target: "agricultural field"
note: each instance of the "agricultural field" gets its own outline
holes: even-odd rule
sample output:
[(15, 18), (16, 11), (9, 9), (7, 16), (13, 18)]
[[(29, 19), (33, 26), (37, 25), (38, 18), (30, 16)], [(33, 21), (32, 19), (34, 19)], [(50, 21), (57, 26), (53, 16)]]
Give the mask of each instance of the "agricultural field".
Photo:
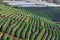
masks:
[[(36, 13), (34, 11), (32, 12), (27, 11), (28, 9), (27, 10), (22, 8), (21, 9), (13, 8), (13, 7), (10, 7), (3, 4), (0, 4), (0, 40), (60, 40), (60, 25), (52, 21), (50, 17), (45, 14), (41, 14), (41, 17), (39, 13), (41, 13), (39, 12), (39, 13), (37, 12)], [(44, 16), (42, 16), (42, 15), (46, 15), (47, 18), (44, 18)], [(38, 13), (37, 15), (36, 13)], [(42, 9), (43, 10), (43, 9)], [(38, 10), (37, 11), (38, 11)], [(33, 13), (34, 12), (34, 13)], [(35, 13), (35, 14), (34, 14)]]

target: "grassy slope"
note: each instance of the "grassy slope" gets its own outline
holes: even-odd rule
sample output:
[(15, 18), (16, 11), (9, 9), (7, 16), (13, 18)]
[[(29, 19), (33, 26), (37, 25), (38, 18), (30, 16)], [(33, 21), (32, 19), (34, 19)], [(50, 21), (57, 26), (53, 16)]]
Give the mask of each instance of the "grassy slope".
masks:
[(53, 21), (59, 22), (60, 20), (60, 15), (59, 17), (60, 13), (60, 10), (59, 12), (60, 8), (54, 7), (45, 7), (47, 8), (44, 7), (42, 8), (22, 8), (22, 9), (27, 11), (33, 14), (35, 14), (42, 17), (46, 18)]

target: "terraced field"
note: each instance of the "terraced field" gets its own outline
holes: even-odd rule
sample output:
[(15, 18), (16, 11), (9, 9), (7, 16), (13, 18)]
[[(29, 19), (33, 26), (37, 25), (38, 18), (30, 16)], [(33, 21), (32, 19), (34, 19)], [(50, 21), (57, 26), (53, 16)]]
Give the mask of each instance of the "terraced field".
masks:
[(36, 15), (29, 12), (25, 10), (13, 8), (2, 4), (0, 4), (0, 40), (60, 40), (60, 25), (55, 23), (56, 22), (51, 21), (47, 19)]

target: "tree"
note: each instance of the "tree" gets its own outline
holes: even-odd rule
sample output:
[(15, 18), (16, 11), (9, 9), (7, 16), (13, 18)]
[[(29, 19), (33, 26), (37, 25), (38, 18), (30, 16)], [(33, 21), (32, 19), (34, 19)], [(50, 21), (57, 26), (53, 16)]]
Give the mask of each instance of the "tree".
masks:
[(53, 3), (57, 3), (57, 0), (53, 0)]

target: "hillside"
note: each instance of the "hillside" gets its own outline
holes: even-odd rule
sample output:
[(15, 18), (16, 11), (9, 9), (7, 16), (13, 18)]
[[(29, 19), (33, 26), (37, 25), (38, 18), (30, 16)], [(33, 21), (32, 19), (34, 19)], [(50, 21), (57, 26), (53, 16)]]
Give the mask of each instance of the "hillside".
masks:
[(35, 14), (42, 17), (46, 18), (55, 22), (60, 22), (60, 15), (59, 17), (60, 13), (60, 8), (56, 7), (39, 7), (41, 8), (37, 7), (38, 8), (34, 7), (36, 8), (31, 7), (27, 8), (29, 7), (25, 8), (21, 8), (19, 9), (25, 10), (33, 14)]
[(59, 36), (60, 38), (60, 25), (59, 25), (52, 21), (47, 18), (47, 19), (41, 16), (39, 16), (36, 14), (32, 14), (33, 12), (32, 13), (24, 9), (25, 10), (21, 9), (18, 9), (7, 6), (3, 4), (0, 4), (0, 40), (60, 40)]

